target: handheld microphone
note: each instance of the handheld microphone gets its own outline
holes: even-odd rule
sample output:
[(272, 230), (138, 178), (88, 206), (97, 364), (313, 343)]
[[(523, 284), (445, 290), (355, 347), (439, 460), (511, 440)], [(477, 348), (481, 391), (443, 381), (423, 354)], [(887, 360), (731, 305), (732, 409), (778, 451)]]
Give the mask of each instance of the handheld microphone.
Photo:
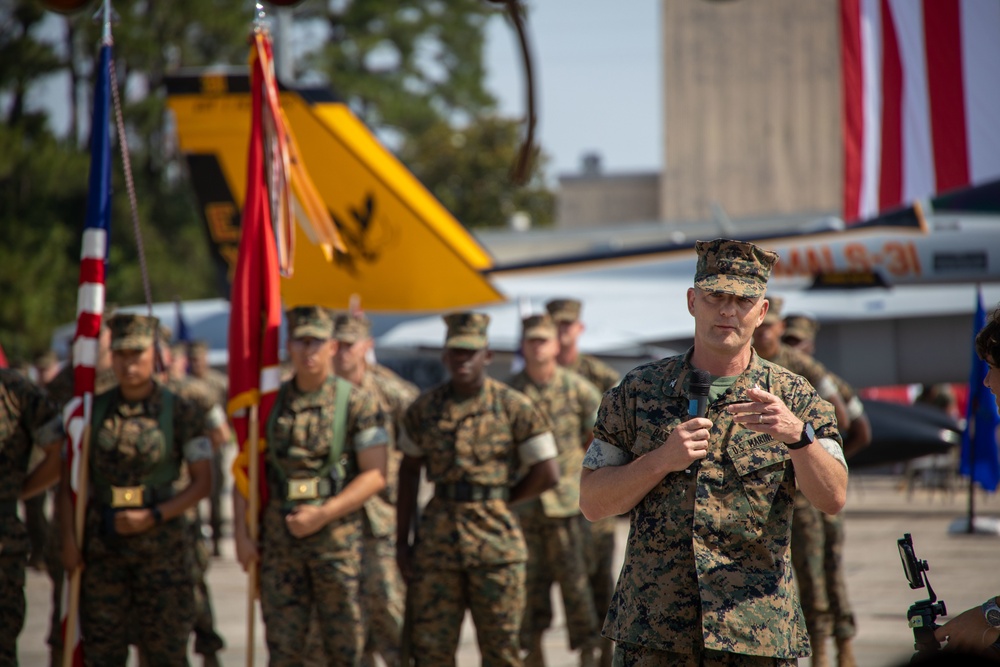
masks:
[(706, 371), (699, 369), (693, 370), (689, 384), (689, 416), (694, 417), (705, 417), (707, 410), (707, 403), (711, 385), (711, 375)]
[[(689, 417), (705, 417), (707, 412), (707, 406), (708, 398), (711, 386), (711, 375), (706, 371), (699, 369), (694, 369), (689, 382)], [(688, 474), (692, 474), (697, 471), (700, 461), (695, 461), (684, 471)]]

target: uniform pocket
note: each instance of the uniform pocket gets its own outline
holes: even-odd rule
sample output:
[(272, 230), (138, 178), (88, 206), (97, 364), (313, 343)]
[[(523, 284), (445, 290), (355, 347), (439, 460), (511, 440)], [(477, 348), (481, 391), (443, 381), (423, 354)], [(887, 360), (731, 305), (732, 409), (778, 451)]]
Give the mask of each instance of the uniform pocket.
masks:
[(757, 528), (763, 527), (768, 521), (774, 508), (775, 501), (785, 482), (786, 476), (791, 474), (786, 463), (789, 459), (788, 450), (780, 443), (772, 440), (767, 443), (742, 452), (732, 457), (733, 464), (739, 476), (745, 500), (749, 511)]

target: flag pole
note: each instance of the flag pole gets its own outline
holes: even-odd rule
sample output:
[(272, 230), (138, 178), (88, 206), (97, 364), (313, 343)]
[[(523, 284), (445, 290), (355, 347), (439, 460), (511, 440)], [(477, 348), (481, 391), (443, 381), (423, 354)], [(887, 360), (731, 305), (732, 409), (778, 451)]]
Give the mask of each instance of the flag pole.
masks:
[[(967, 509), (967, 519), (966, 534), (975, 534), (975, 485), (976, 447), (974, 445), (970, 446), (969, 455), (969, 469)], [(976, 424), (975, 416), (978, 406), (973, 406), (970, 416), (967, 423), (967, 431), (971, 443), (975, 443), (976, 433)], [(977, 400), (975, 396), (970, 394), (970, 400)]]
[[(249, 407), (248, 480), (248, 493), (247, 528), (251, 542), (255, 545), (259, 545), (259, 429), (258, 418), (259, 406), (255, 404)], [(248, 567), (247, 622), (247, 667), (253, 667), (254, 663), (255, 637), (255, 614), (257, 593), (259, 554), (258, 549), (258, 559), (251, 562)]]
[[(78, 549), (82, 554), (84, 535), (89, 482), (89, 453), (91, 429), (90, 424), (86, 424), (81, 438), (80, 463), (78, 470), (77, 494), (73, 517), (74, 525), (74, 537)], [(68, 612), (66, 619), (63, 637), (63, 648), (62, 663), (63, 667), (73, 667), (76, 655), (76, 641), (72, 641), (78, 634), (78, 614), (80, 602), (82, 567), (77, 567), (70, 576), (67, 603)]]

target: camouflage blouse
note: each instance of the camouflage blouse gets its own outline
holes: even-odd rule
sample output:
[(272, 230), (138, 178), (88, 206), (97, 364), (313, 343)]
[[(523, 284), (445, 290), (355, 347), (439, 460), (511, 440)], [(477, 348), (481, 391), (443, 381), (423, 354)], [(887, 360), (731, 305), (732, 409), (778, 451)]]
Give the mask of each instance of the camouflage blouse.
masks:
[(28, 472), (29, 461), (33, 446), (46, 446), (56, 443), (63, 438), (62, 425), (57, 407), (44, 391), (14, 371), (0, 368), (0, 553), (7, 555), (27, 553), (29, 546), (28, 538), (24, 527), (17, 515), (17, 502)]
[(599, 391), (593, 384), (577, 374), (562, 368), (558, 368), (551, 382), (543, 386), (535, 384), (525, 372), (518, 373), (510, 382), (512, 387), (524, 393), (550, 420), (558, 451), (559, 481), (556, 487), (542, 493), (539, 498), (545, 517), (566, 517), (580, 515), (579, 500), (580, 472), (584, 455), (584, 437), (591, 433), (601, 398)]
[[(435, 484), (465, 483), (486, 486), (513, 486), (528, 466), (555, 456), (548, 420), (523, 394), (492, 378), (487, 378), (479, 395), (465, 398), (454, 395), (448, 382), (424, 392), (407, 410), (399, 445), (404, 454), (425, 460), (428, 480)], [(458, 570), (485, 565), (525, 562), (527, 557), (525, 543), (517, 520), (505, 500), (497, 499), (475, 502), (454, 502), (433, 498), (421, 516), (415, 549), (415, 567), (419, 570)], [(536, 447), (545, 441), (551, 449)]]
[[(808, 654), (808, 636), (792, 579), (790, 530), (795, 491), (795, 474), (787, 447), (769, 436), (740, 426), (725, 409), (728, 404), (750, 401), (747, 391), (755, 385), (780, 397), (800, 419), (812, 424), (826, 452), (839, 451), (840, 438), (832, 409), (803, 378), (753, 355), (747, 368), (726, 392), (708, 406), (707, 418), (713, 421), (708, 452), (694, 472), (671, 472), (633, 509), (625, 561), (603, 631), (609, 638), (662, 650), (688, 654), (706, 649), (790, 659)], [(595, 430), (595, 440), (584, 464), (590, 468), (626, 463), (660, 446), (679, 423), (688, 419), (689, 353), (637, 367), (604, 396)]]
[(620, 377), (619, 373), (609, 365), (592, 355), (580, 354), (575, 363), (565, 368), (581, 375), (595, 385), (602, 393), (618, 384)]

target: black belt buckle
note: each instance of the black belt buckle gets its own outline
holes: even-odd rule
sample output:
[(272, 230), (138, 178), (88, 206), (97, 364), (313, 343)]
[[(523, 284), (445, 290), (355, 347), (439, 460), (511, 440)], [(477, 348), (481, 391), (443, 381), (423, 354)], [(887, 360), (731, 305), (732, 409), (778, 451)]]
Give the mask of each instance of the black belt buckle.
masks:
[(451, 500), (458, 502), (471, 502), (474, 500), (473, 495), (473, 485), (466, 483), (457, 483), (452, 486)]

